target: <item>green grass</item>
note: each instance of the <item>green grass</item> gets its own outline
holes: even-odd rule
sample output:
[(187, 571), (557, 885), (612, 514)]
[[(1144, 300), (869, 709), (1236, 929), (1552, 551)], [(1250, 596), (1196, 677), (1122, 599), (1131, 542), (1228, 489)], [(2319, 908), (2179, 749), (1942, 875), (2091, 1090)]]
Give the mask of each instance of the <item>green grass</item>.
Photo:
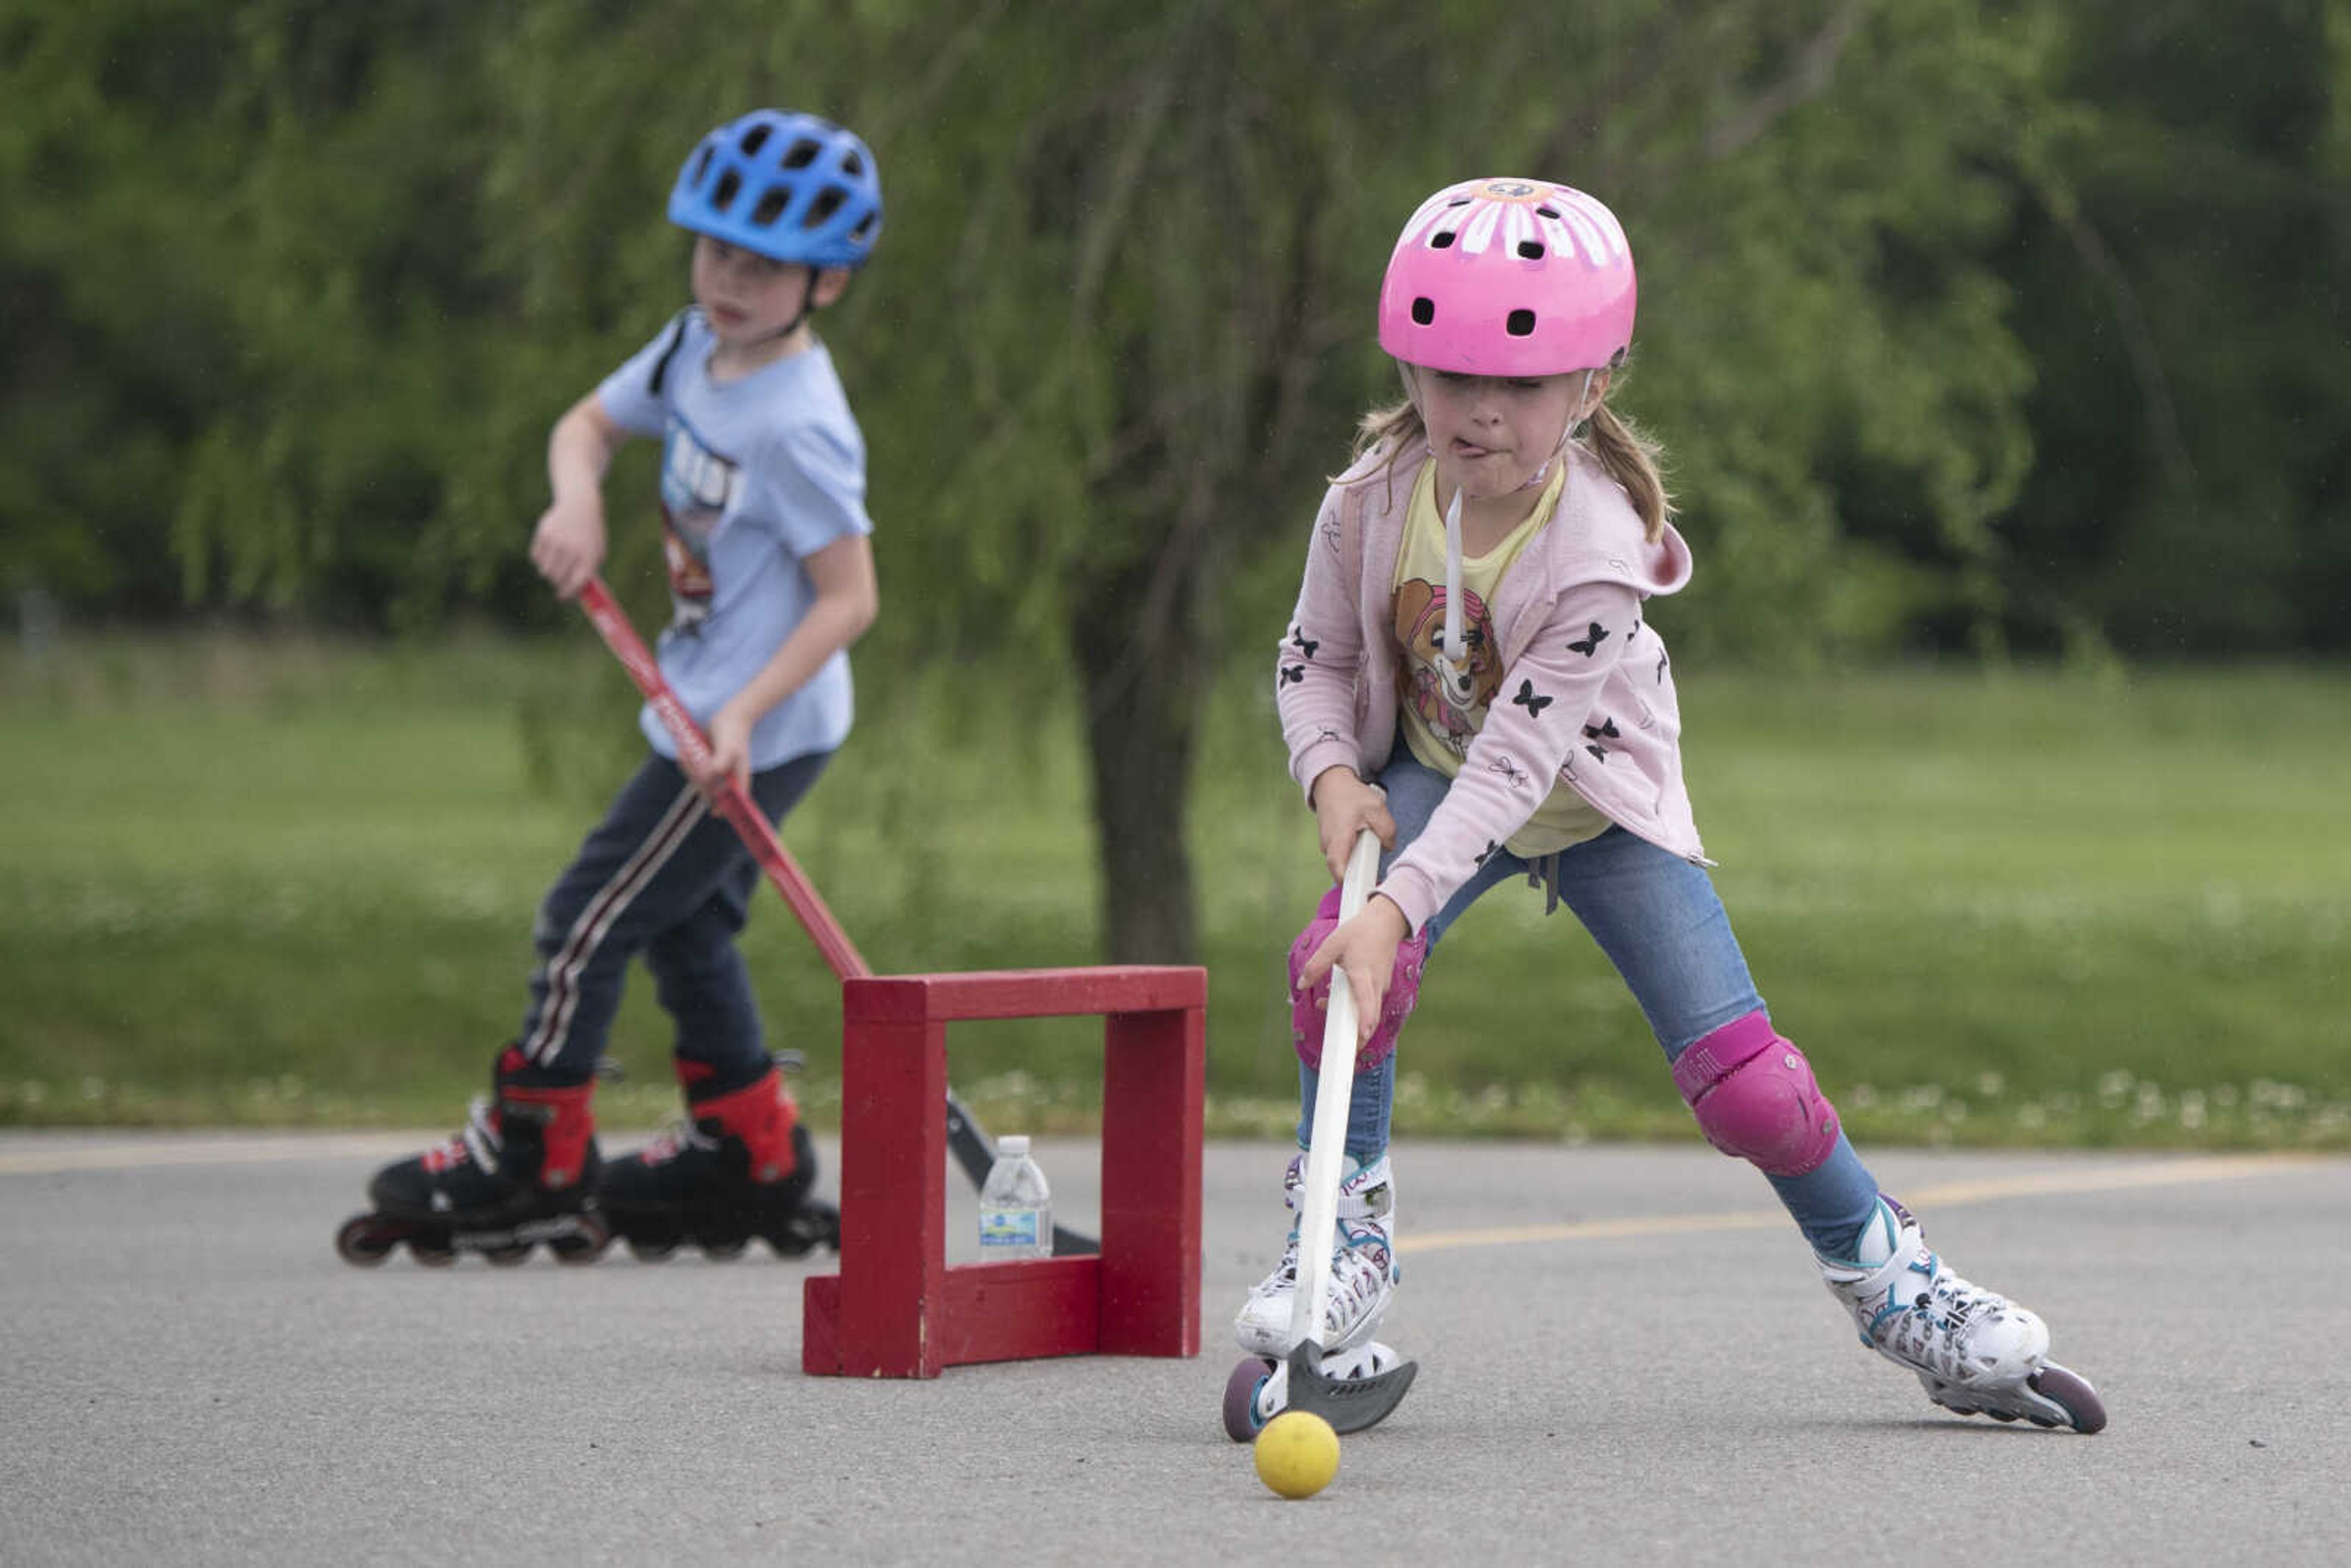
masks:
[[(1687, 668), (1686, 760), (1719, 883), (1776, 1021), (1810, 1053), (1858, 1141), (2351, 1148), (2351, 1031), (2342, 1009), (2351, 864), (2339, 793), (2351, 753), (2351, 678), (2329, 671), (2188, 672), (2116, 678), (1916, 672), (1783, 681)], [(633, 758), (625, 683), (585, 637), (554, 647), (471, 638), (401, 653), (218, 636), (75, 643), (41, 664), (0, 657), (0, 1124), (436, 1124), (452, 1121), (519, 1017), (534, 906)], [(1076, 738), (1066, 704), (1018, 710), (978, 674), (869, 684), (859, 733), (786, 835), (875, 967), (904, 972), (1092, 962), (1098, 892)], [(1636, 1009), (1567, 912), (1544, 920), (1539, 894), (1509, 887), (1488, 896), (1447, 939), (1404, 1048), (1397, 1124), (1405, 1133), (1687, 1139), (1690, 1126)], [(1278, 1133), (1296, 1115), (1281, 955), (1322, 881), (1310, 820), (1287, 782), (1267, 696), (1249, 679), (1214, 705), (1190, 823), (1211, 977), (1210, 1124), (1219, 1133)], [(1099, 1025), (1065, 1020), (962, 1027), (951, 1039), (955, 1081), (991, 1124), (1048, 1132), (1090, 1126), (1098, 1102)], [(746, 937), (775, 1043), (807, 1053), (802, 1101), (822, 1124), (838, 1114), (839, 1002), (820, 962), (771, 899)], [(601, 1101), (609, 1123), (649, 1124), (670, 1112), (666, 1022), (636, 983), (612, 1040), (632, 1076)]]

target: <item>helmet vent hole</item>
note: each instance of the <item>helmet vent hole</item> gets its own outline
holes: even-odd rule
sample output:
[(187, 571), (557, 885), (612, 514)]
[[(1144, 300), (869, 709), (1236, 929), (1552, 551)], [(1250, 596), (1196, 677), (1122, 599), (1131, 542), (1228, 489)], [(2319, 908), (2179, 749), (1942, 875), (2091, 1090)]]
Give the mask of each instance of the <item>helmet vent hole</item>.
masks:
[(1411, 319), (1417, 324), (1424, 327), (1432, 324), (1436, 312), (1434, 301), (1426, 296), (1414, 298), (1410, 310)]
[(774, 224), (781, 215), (789, 200), (789, 192), (782, 187), (770, 187), (762, 197), (749, 221), (755, 225), (765, 226)]
[(1447, 204), (1450, 207), (1459, 207), (1468, 204), (1472, 197), (1465, 194), (1455, 197)]
[(1443, 249), (1451, 247), (1457, 236), (1454, 231), (1439, 231), (1432, 236), (1429, 242), (1431, 249)]
[(796, 170), (807, 168), (814, 162), (821, 150), (820, 144), (814, 140), (803, 137), (794, 142), (780, 161), (784, 169)]
[(839, 210), (845, 199), (845, 193), (836, 186), (819, 192), (801, 225), (804, 229), (817, 229)]
[(841, 165), (843, 172), (852, 178), (862, 176), (864, 172), (864, 163), (862, 159), (855, 151), (851, 151), (844, 157)]
[(772, 128), (765, 123), (753, 128), (742, 140), (739, 149), (744, 156), (755, 156), (770, 136)]
[(1506, 319), (1506, 332), (1514, 337), (1529, 337), (1534, 332), (1536, 322), (1535, 313), (1531, 309), (1520, 308), (1510, 312)]
[(1525, 240), (1518, 243), (1515, 253), (1521, 258), (1529, 260), (1541, 260), (1546, 253), (1546, 247), (1541, 242), (1533, 240)]
[(866, 243), (875, 232), (879, 214), (870, 213), (855, 227), (849, 237), (852, 243), (861, 244)]
[(734, 171), (730, 169), (722, 174), (712, 193), (712, 204), (722, 212), (729, 207), (741, 187), (740, 176)]
[(1562, 219), (1562, 214), (1556, 208), (1547, 204), (1536, 207), (1537, 215), (1549, 220), (1556, 221)]
[(704, 145), (696, 160), (689, 183), (698, 185), (707, 172), (713, 156), (713, 150), (707, 145)]

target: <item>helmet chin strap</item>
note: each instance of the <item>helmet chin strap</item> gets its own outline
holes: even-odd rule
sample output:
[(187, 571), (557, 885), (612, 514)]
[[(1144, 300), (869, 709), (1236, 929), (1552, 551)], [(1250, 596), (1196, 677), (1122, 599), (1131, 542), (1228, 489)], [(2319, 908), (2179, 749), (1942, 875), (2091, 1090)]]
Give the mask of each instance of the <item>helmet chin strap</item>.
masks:
[[(812, 318), (816, 308), (805, 296), (802, 307), (788, 324), (753, 340), (747, 348), (761, 347), (789, 337)], [(808, 294), (813, 295), (813, 282)]]
[(759, 337), (744, 345), (746, 349), (759, 348), (790, 336), (811, 319), (818, 308), (813, 299), (817, 278), (817, 268), (808, 267), (808, 279), (801, 306), (791, 320), (782, 327)]
[[(1560, 438), (1545, 459), (1527, 480), (1515, 488), (1514, 494), (1535, 488), (1548, 482), (1552, 464), (1564, 453), (1579, 421), (1572, 416), (1563, 426)], [(1594, 370), (1586, 368), (1574, 408), (1582, 411), (1588, 396)]]
[[(1445, 512), (1446, 570), (1443, 631), (1433, 662), (1454, 703), (1467, 705), (1474, 693), (1474, 682), (1461, 624), (1463, 553), (1461, 518), (1465, 497), (1463, 490), (1457, 486)], [(1571, 417), (1552, 451), (1528, 479), (1514, 488), (1513, 494), (1531, 490), (1549, 481), (1552, 466), (1567, 448), (1577, 421)], [(1408, 398), (1426, 426), (1426, 410), (1422, 407), (1415, 367), (1404, 361), (1397, 361)], [(1583, 411), (1595, 371), (1586, 368), (1574, 406)]]
[[(1533, 489), (1546, 483), (1551, 476), (1552, 465), (1565, 452), (1579, 421), (1572, 416), (1563, 426), (1560, 437), (1543, 461), (1525, 481), (1514, 487), (1514, 493)], [(1426, 412), (1421, 401), (1416, 366), (1399, 359), (1396, 362), (1408, 400), (1421, 418), (1425, 428), (1427, 423)], [(1597, 368), (1586, 368), (1575, 403), (1576, 410), (1583, 411)]]

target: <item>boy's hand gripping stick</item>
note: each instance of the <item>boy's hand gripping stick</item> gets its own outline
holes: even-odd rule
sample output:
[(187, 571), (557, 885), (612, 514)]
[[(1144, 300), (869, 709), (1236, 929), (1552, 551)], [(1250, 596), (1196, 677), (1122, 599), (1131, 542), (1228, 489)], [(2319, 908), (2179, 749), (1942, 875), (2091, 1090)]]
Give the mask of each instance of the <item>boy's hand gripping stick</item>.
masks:
[[(716, 790), (713, 807), (734, 827), (840, 981), (868, 977), (873, 973), (779, 839), (775, 830), (738, 779), (729, 775)], [(658, 664), (601, 577), (591, 577), (579, 595), (582, 609), (671, 736), (689, 772), (698, 774), (706, 768), (711, 753), (705, 735), (662, 674)], [(994, 1143), (951, 1090), (946, 1099), (946, 1122), (951, 1151), (975, 1187), (983, 1184), (994, 1159)], [(1098, 1253), (1099, 1244), (1081, 1233), (1054, 1226), (1054, 1250), (1057, 1255)]]
[[(1384, 1417), (1401, 1401), (1416, 1374), (1416, 1364), (1407, 1362), (1367, 1378), (1335, 1380), (1322, 1375), (1324, 1304), (1332, 1287), (1332, 1259), (1336, 1243), (1337, 1208), (1358, 1043), (1358, 1009), (1352, 986), (1342, 969), (1332, 974), (1307, 1162), (1301, 1197), (1299, 1271), (1290, 1333), (1293, 1343), (1288, 1361), (1287, 1406), (1320, 1414), (1339, 1432), (1360, 1430)], [(1339, 917), (1342, 926), (1363, 910), (1376, 882), (1380, 844), (1369, 829), (1358, 832), (1342, 883)]]

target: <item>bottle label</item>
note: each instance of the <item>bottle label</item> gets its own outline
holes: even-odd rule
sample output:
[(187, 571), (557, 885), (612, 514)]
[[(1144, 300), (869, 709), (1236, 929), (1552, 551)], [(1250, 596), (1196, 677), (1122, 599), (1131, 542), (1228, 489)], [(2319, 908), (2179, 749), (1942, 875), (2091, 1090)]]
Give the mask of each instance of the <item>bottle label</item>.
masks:
[(1040, 1214), (1036, 1209), (986, 1210), (980, 1215), (979, 1240), (983, 1249), (1000, 1249), (1015, 1251), (1038, 1249), (1043, 1243)]

